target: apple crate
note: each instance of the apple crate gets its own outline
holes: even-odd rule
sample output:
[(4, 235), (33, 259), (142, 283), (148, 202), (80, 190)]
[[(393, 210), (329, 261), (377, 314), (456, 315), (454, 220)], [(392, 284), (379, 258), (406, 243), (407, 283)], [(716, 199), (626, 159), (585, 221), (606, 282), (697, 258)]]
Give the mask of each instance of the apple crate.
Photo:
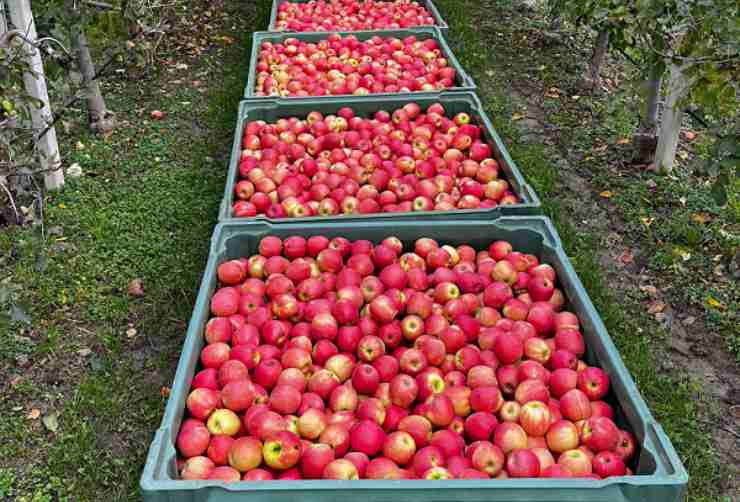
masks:
[[(292, 222), (277, 226), (268, 222), (228, 222), (217, 225), (211, 244), (211, 251), (163, 419), (150, 447), (140, 484), (141, 492), (146, 502), (204, 502), (227, 501), (278, 502), (345, 502), (352, 499), (368, 502), (557, 502), (568, 500), (583, 502), (631, 502), (646, 501), (677, 502), (685, 499), (688, 475), (669, 439), (649, 411), (588, 295), (573, 268), (549, 219), (545, 217), (508, 216), (493, 220), (453, 219), (429, 221), (422, 225), (410, 221), (394, 223), (393, 228), (383, 221), (353, 222), (335, 222), (320, 226)], [(389, 236), (398, 236), (407, 247), (422, 236), (453, 245), (467, 244), (485, 250), (491, 242), (500, 239), (509, 240), (516, 250), (532, 254), (554, 267), (567, 300), (566, 308), (578, 316), (587, 346), (586, 362), (600, 366), (610, 376), (611, 388), (606, 399), (614, 407), (616, 424), (634, 434), (637, 441), (636, 453), (629, 465), (636, 475), (597, 480), (580, 478), (547, 478), (491, 480), (370, 480), (340, 481), (328, 480), (239, 482), (228, 484), (218, 481), (185, 481), (177, 479), (175, 441), (184, 413), (186, 400), (204, 342), (204, 328), (209, 316), (209, 301), (217, 285), (217, 265), (222, 262), (256, 253), (261, 239), (270, 235), (278, 237), (324, 235), (330, 238), (367, 239), (377, 243)]]
[(239, 162), (241, 151), (243, 129), (248, 122), (256, 120), (271, 122), (294, 116), (304, 117), (314, 110), (326, 114), (336, 113), (342, 107), (351, 107), (358, 116), (367, 117), (380, 110), (392, 111), (408, 103), (417, 103), (423, 110), (434, 103), (440, 103), (444, 106), (448, 116), (463, 112), (468, 113), (475, 124), (479, 125), (484, 139), (492, 147), (493, 155), (500, 167), (500, 177), (508, 182), (512, 191), (519, 197), (520, 203), (512, 205), (502, 205), (488, 209), (461, 209), (450, 211), (434, 211), (338, 215), (327, 217), (314, 216), (303, 218), (290, 218), (272, 219), (262, 214), (245, 220), (265, 220), (282, 224), (286, 222), (307, 222), (326, 223), (332, 221), (365, 221), (373, 219), (394, 221), (462, 217), (495, 217), (503, 215), (542, 215), (541, 203), (535, 191), (526, 181), (492, 124), (476, 94), (470, 91), (443, 92), (435, 97), (427, 94), (413, 95), (407, 94), (355, 97), (297, 98), (286, 101), (280, 98), (244, 100), (240, 105), (223, 200), (220, 208), (219, 221), (233, 219), (232, 206), (235, 201), (234, 188), (239, 179)]
[[(409, 36), (415, 36), (419, 40), (435, 39), (437, 42), (449, 64), (456, 72), (455, 86), (447, 89), (447, 91), (476, 90), (477, 86), (473, 80), (465, 71), (452, 51), (439, 28), (435, 26), (427, 26), (404, 29), (348, 32), (257, 32), (253, 34), (249, 72), (244, 97), (248, 99), (270, 99), (274, 96), (255, 96), (255, 89), (259, 48), (263, 42), (282, 43), (287, 39), (292, 38), (308, 42), (317, 42), (326, 38), (330, 35), (335, 34), (342, 36), (353, 35), (362, 42), (376, 36), (383, 37), (394, 37), (402, 39)], [(383, 98), (403, 93), (377, 93), (370, 96)], [(440, 91), (414, 92), (413, 95), (438, 95)], [(301, 98), (288, 96), (281, 99), (289, 101)], [(315, 99), (326, 99), (326, 97), (320, 96)], [(353, 96), (351, 95), (337, 95), (331, 97), (344, 96)]]
[[(434, 27), (435, 26), (439, 28), (443, 36), (448, 36), (449, 27), (442, 17), (439, 11), (432, 0), (417, 0), (418, 3), (426, 8), (431, 14), (435, 21)], [(306, 3), (312, 0), (273, 0), (268, 31), (277, 31), (276, 27), (278, 8), (281, 4), (288, 2), (293, 3)]]

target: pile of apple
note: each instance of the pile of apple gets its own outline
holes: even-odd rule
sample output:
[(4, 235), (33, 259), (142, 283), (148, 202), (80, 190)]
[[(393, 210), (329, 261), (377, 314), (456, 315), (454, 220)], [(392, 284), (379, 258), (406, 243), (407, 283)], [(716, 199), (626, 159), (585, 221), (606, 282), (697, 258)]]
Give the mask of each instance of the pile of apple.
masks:
[(316, 111), (309, 113), (305, 120), (293, 117), (270, 124), (260, 121), (247, 122), (243, 132), (239, 171), (240, 180), (235, 185), (235, 201), (231, 212), (236, 217), (252, 217), (260, 213), (275, 218), (396, 212), (491, 208), (502, 205), (519, 203), (519, 199), (511, 190), (506, 180), (499, 178), (499, 166), (478, 125), (474, 125), (468, 113), (459, 113), (449, 119), (442, 104), (431, 104), (424, 114), (417, 103), (409, 103), (391, 112), (377, 111), (372, 118), (357, 117), (351, 108), (343, 107), (335, 114), (325, 116)]
[(418, 40), (414, 35), (403, 38), (374, 36), (366, 41), (361, 41), (354, 35), (331, 34), (325, 39), (314, 43), (288, 37), (283, 43), (263, 42), (259, 49), (255, 92), (256, 96), (314, 96), (352, 94), (356, 95), (442, 90), (455, 86), (456, 71), (449, 63), (435, 39)]
[(325, 31), (350, 31), (396, 29), (435, 24), (435, 20), (430, 12), (416, 1), (403, 0), (385, 1), (333, 0), (327, 1), (319, 0), (300, 3), (286, 1), (279, 5), (276, 23), (276, 31), (312, 32)]
[(390, 236), (377, 245), (365, 240), (293, 236), (284, 241), (272, 235), (261, 240), (258, 255), (222, 263), (217, 270), (221, 286), (211, 298), (212, 317), (205, 327), (206, 344), (199, 357), (203, 368), (195, 376), (186, 403), (189, 414), (176, 437), (182, 479), (252, 480), (291, 479), (446, 479), (528, 477), (581, 477), (600, 478), (630, 474), (626, 464), (635, 452), (635, 437), (615, 425), (613, 410), (603, 399), (610, 389), (607, 373), (582, 361), (586, 349), (577, 316), (563, 309), (565, 296), (555, 285), (555, 270), (532, 255), (514, 251), (508, 242), (498, 240), (479, 253), (469, 246), (441, 246), (431, 238), (418, 239), (413, 250), (403, 250), (401, 240)]

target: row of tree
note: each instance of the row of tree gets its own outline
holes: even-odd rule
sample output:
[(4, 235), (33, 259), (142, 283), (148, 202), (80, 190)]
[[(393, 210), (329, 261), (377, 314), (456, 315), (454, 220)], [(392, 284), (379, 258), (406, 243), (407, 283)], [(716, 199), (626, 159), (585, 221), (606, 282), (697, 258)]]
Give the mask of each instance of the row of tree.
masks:
[(551, 0), (549, 4), (554, 27), (564, 20), (577, 25), (591, 27), (597, 34), (590, 63), (584, 79), (587, 84), (595, 87), (599, 85), (599, 70), (605, 55), (609, 50), (618, 52), (638, 67), (644, 77), (644, 85), (640, 88), (643, 105), (640, 124), (634, 138), (636, 160), (640, 162), (654, 162), (660, 172), (671, 173), (674, 167), (684, 110), (700, 110), (718, 138), (709, 173), (717, 177), (719, 193), (723, 192), (729, 176), (737, 176), (740, 157), (740, 129), (738, 125), (738, 86), (740, 82), (740, 3), (736, 0)]
[[(115, 127), (115, 116), (107, 107), (100, 85), (101, 79), (122, 62), (148, 64), (151, 68), (152, 53), (169, 29), (168, 22), (181, 4), (181, 0), (157, 4), (144, 0), (34, 0), (32, 9), (30, 0), (0, 0), (0, 187), (10, 197), (9, 187), (18, 188), (23, 180), (27, 181), (43, 174), (47, 190), (59, 188), (64, 182), (61, 166), (63, 162), (56, 145), (55, 127), (60, 118), (73, 112), (79, 103), (85, 103), (89, 127), (94, 132), (108, 135)], [(95, 43), (99, 59), (96, 66), (91, 49), (91, 38)]]

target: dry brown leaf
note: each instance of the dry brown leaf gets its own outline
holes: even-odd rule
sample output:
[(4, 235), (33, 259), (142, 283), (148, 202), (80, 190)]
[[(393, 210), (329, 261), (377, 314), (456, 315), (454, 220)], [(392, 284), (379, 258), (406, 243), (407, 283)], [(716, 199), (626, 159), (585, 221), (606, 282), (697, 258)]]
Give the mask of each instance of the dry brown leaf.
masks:
[(613, 194), (612, 193), (611, 191), (607, 190), (600, 192), (600, 194), (599, 195), (604, 198), (611, 198)]
[(627, 249), (621, 254), (619, 259), (622, 263), (626, 265), (633, 262), (634, 260), (634, 256), (631, 250)]
[(664, 311), (666, 307), (666, 304), (660, 301), (652, 301), (648, 306), (648, 313), (653, 314), (659, 313)]
[(691, 220), (696, 223), (704, 224), (711, 221), (713, 217), (709, 214), (704, 212), (700, 212), (691, 215)]
[(658, 295), (658, 291), (656, 287), (652, 285), (642, 285), (644, 286), (640, 286), (640, 290), (644, 292), (649, 296), (655, 299)]

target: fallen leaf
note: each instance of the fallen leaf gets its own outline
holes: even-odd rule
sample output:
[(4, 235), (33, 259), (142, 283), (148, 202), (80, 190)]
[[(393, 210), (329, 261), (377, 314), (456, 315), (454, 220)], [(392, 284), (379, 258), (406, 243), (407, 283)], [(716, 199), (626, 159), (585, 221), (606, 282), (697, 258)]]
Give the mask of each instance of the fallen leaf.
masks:
[(631, 143), (631, 140), (628, 138), (619, 138), (621, 139), (617, 140), (617, 144), (618, 144), (622, 145)]
[(601, 192), (600, 193), (599, 195), (604, 198), (611, 198), (612, 196), (613, 195), (611, 191), (606, 190)]
[(652, 285), (642, 285), (644, 286), (640, 286), (640, 290), (644, 292), (649, 296), (655, 299), (658, 295), (658, 291), (656, 287)]
[(621, 254), (619, 259), (622, 263), (626, 265), (633, 262), (634, 260), (634, 256), (631, 250), (627, 249)]
[(512, 116), (512, 120), (517, 121), (522, 119), (526, 117), (526, 115), (525, 114), (515, 113)]
[(656, 314), (665, 310), (666, 306), (666, 304), (660, 301), (652, 301), (648, 306), (648, 313), (652, 314)]
[(35, 408), (33, 408), (29, 413), (27, 417), (28, 418), (32, 420), (35, 420), (39, 418), (41, 414), (41, 412), (39, 409)]
[(580, 95), (575, 95), (571, 96), (571, 98), (573, 101), (578, 101), (581, 97)]
[(188, 69), (188, 65), (183, 63), (180, 63), (176, 64), (175, 68), (179, 70), (184, 70)]
[(160, 390), (160, 395), (165, 398), (169, 397), (171, 390), (169, 387), (165, 386), (162, 386)]
[(724, 310), (726, 307), (719, 301), (712, 297), (708, 297), (706, 303), (710, 306), (717, 309)]
[(691, 220), (696, 223), (704, 224), (711, 221), (713, 217), (709, 214), (704, 212), (700, 212), (691, 215)]
[(77, 351), (77, 352), (80, 356), (85, 357), (89, 356), (92, 352), (92, 350), (88, 348), (84, 348)]
[(58, 419), (58, 413), (51, 413), (53, 414), (46, 415), (42, 418), (42, 422), (47, 429), (52, 432), (56, 432), (59, 428)]
[(128, 292), (129, 296), (137, 298), (142, 297), (145, 295), (142, 279), (137, 278), (130, 281), (128, 285)]
[(78, 163), (74, 163), (68, 167), (66, 173), (69, 176), (75, 178), (82, 176), (83, 172), (81, 167)]

